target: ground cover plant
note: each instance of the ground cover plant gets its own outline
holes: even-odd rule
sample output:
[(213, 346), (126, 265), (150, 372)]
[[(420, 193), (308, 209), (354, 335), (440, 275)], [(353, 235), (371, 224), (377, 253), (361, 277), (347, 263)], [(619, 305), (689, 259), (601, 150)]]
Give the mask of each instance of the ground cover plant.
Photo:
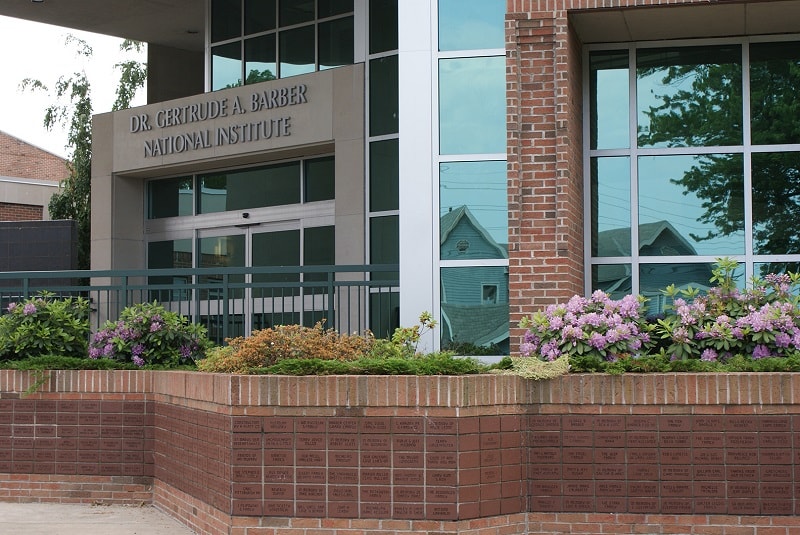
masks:
[(527, 329), (520, 345), (520, 356), (545, 361), (567, 358), (572, 371), (604, 372), (727, 371), (800, 371), (800, 310), (798, 306), (800, 275), (791, 273), (773, 274), (751, 280), (745, 289), (739, 289), (735, 276), (737, 261), (721, 257), (712, 271), (711, 286), (704, 295), (694, 288), (677, 289), (672, 285), (663, 290), (670, 303), (662, 317), (646, 317), (644, 297), (629, 295), (615, 301), (602, 291), (597, 291), (589, 298), (575, 296), (566, 303), (550, 306), (526, 319), (520, 324)]

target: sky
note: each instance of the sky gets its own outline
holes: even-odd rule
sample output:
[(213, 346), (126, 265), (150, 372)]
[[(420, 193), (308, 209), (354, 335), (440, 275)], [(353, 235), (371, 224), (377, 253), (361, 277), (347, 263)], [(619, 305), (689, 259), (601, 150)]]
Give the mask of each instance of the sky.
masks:
[[(43, 122), (46, 108), (55, 101), (45, 93), (20, 90), (20, 84), (24, 78), (40, 79), (51, 90), (60, 76), (72, 76), (75, 72), (85, 71), (91, 87), (91, 96), (94, 114), (110, 111), (114, 101), (119, 72), (112, 66), (128, 56), (119, 51), (121, 39), (0, 16), (0, 50), (6, 51), (0, 59), (0, 130), (31, 144), (63, 157), (68, 156), (66, 128), (44, 129)], [(70, 34), (87, 41), (94, 51), (91, 58), (79, 56), (74, 45), (65, 45), (65, 38)], [(132, 105), (146, 104), (145, 92), (142, 88), (138, 93)], [(136, 59), (145, 61), (145, 53)]]

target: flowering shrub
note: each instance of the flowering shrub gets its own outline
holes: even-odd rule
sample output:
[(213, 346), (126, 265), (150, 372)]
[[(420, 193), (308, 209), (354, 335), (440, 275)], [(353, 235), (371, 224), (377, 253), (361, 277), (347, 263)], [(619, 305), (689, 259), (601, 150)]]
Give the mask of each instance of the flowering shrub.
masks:
[(574, 295), (566, 304), (553, 305), (524, 319), (520, 325), (528, 329), (520, 345), (521, 356), (533, 356), (550, 362), (563, 356), (581, 359), (581, 368), (585, 370), (617, 369), (599, 366), (592, 358), (613, 361), (626, 357), (642, 358), (642, 365), (633, 367), (641, 372), (653, 366), (664, 372), (661, 360), (647, 360), (651, 354), (673, 361), (693, 360), (708, 363), (732, 362), (736, 359), (764, 359), (768, 357), (800, 358), (800, 311), (799, 304), (800, 274), (769, 274), (762, 279), (754, 278), (747, 289), (741, 291), (735, 283), (736, 260), (718, 259), (710, 281), (714, 285), (702, 296), (697, 288), (677, 289), (671, 284), (663, 293), (672, 300), (664, 317), (651, 323), (643, 317), (644, 298), (628, 295), (617, 302), (601, 291), (596, 291), (589, 299)]
[(21, 302), (12, 302), (6, 308), (5, 314), (0, 317), (0, 359), (18, 359), (45, 355), (78, 356), (85, 355), (89, 333), (89, 305), (87, 300), (80, 297), (59, 299), (54, 297), (53, 293), (43, 292), (37, 296)]
[(108, 358), (125, 362), (131, 362), (140, 367), (147, 365), (174, 366), (203, 358), (212, 344), (207, 337), (205, 326), (192, 323), (185, 317), (175, 312), (168, 311), (156, 302), (134, 305), (123, 310), (117, 322), (107, 321), (102, 329), (94, 335), (89, 346), (89, 357), (93, 359)]
[(538, 311), (521, 323), (522, 327), (528, 328), (519, 349), (522, 356), (536, 356), (547, 361), (553, 361), (564, 355), (570, 356), (593, 355), (612, 360), (642, 351), (649, 342), (649, 325), (643, 320), (643, 300), (629, 294), (620, 300), (613, 300), (603, 291), (595, 291), (589, 299), (574, 295), (566, 304), (550, 305), (543, 311)]
[(203, 371), (233, 373), (251, 373), (258, 368), (265, 368), (285, 359), (312, 359), (345, 361), (355, 359), (367, 352), (373, 341), (371, 336), (364, 337), (356, 335), (339, 334), (333, 329), (324, 329), (320, 321), (312, 328), (299, 325), (280, 325), (270, 328), (255, 331), (248, 337), (239, 337), (226, 340), (229, 345), (213, 349), (206, 359), (198, 362), (198, 368)]
[(695, 290), (676, 290), (672, 285), (665, 290), (666, 295), (672, 298), (673, 302), (666, 317), (658, 321), (656, 332), (666, 343), (665, 353), (673, 359), (699, 358), (705, 361), (715, 361), (727, 359), (735, 355), (748, 355), (755, 359), (787, 356), (800, 348), (800, 311), (795, 293), (800, 277), (796, 274), (769, 274), (764, 279), (754, 278), (747, 290), (738, 290), (734, 280), (736, 262), (728, 259), (720, 259), (715, 267), (711, 281), (717, 284), (704, 295), (698, 295)]

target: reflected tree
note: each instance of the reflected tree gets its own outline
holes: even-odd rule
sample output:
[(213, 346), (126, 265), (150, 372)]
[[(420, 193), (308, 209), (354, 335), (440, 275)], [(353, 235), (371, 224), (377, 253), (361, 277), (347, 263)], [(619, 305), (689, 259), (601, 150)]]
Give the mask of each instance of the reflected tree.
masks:
[[(642, 65), (637, 71), (638, 78), (654, 77), (666, 94), (657, 96), (657, 104), (642, 110), (642, 116), (650, 123), (639, 128), (638, 141), (641, 147), (665, 146), (669, 147), (738, 145), (742, 143), (742, 67), (736, 62), (668, 65)], [(790, 254), (800, 252), (800, 234), (793, 230), (800, 217), (800, 152), (754, 152), (752, 156), (752, 191), (753, 245), (755, 254)], [(750, 83), (752, 144), (800, 143), (800, 55), (784, 43), (758, 53), (751, 52)], [(698, 156), (696, 165), (679, 178), (674, 178), (672, 182), (683, 187), (686, 195), (692, 193), (702, 200), (703, 213), (699, 220), (716, 228), (704, 236), (691, 236), (697, 241), (743, 232), (745, 224), (744, 206), (738, 193), (743, 191), (743, 158), (738, 154), (714, 154)]]

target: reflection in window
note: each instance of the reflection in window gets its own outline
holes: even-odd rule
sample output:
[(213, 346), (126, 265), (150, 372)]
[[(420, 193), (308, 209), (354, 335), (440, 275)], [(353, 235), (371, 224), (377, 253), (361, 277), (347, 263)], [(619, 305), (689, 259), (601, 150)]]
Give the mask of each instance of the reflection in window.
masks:
[(509, 325), (508, 282), (508, 268), (503, 266), (491, 267), (470, 267), (443, 267), (440, 274), (441, 296), (441, 346), (445, 347), (457, 344), (473, 344), (477, 346), (497, 346), (502, 353), (508, 353)]
[(492, 259), (507, 258), (508, 229), (507, 188), (506, 161), (480, 161), (478, 162), (448, 162), (440, 164), (440, 242), (441, 260), (463, 259)]
[(626, 295), (631, 293), (632, 283), (631, 268), (631, 264), (598, 264), (592, 266), (592, 270), (591, 291), (601, 290), (607, 293), (614, 299), (620, 299)]
[[(209, 237), (197, 239), (198, 260), (197, 267), (204, 268), (229, 268), (245, 266), (245, 235), (236, 235)], [(224, 281), (223, 275), (203, 275), (198, 277), (198, 284), (209, 284), (222, 285)], [(220, 289), (200, 289), (200, 300), (222, 298), (224, 291)], [(244, 275), (239, 274), (235, 275), (229, 275), (228, 282), (235, 283), (244, 283)], [(243, 289), (231, 290), (228, 295), (237, 298), (243, 297)]]
[(505, 0), (439, 0), (439, 50), (445, 51), (505, 48), (505, 20), (506, 4)]
[(369, 93), (370, 136), (376, 136), (397, 133), (399, 125), (398, 118), (399, 102), (398, 59), (397, 55), (370, 60), (369, 65), (370, 70)]
[[(671, 304), (662, 290), (673, 283), (677, 289), (684, 289), (691, 287), (698, 289), (704, 294), (711, 285), (710, 280), (712, 276), (713, 263), (670, 263), (668, 264), (643, 264), (639, 265), (640, 285), (639, 293), (648, 299), (647, 306), (647, 314), (659, 314), (664, 312), (666, 306)], [(745, 281), (744, 272), (744, 266), (740, 265), (734, 273), (734, 278), (739, 288), (743, 287)]]
[(191, 216), (193, 212), (193, 198), (192, 177), (182, 177), (177, 178), (149, 181), (147, 185), (147, 219), (156, 219), (168, 217)]
[[(312, 227), (304, 229), (303, 250), (303, 266), (335, 265), (335, 231), (334, 226), (324, 226), (322, 227)], [(326, 273), (306, 273), (304, 276), (304, 281), (326, 281), (328, 277)]]
[(212, 50), (212, 84), (213, 90), (239, 86), (242, 85), (242, 68), (241, 45), (240, 41), (213, 47)]
[[(285, 231), (256, 233), (252, 234), (252, 267), (300, 266), (300, 230), (290, 230)], [(286, 273), (262, 274), (255, 273), (253, 277), (253, 283), (270, 283), (289, 284), (290, 288), (278, 287), (264, 288), (258, 296), (279, 297), (299, 295), (298, 283), (300, 279), (298, 273)]]
[(737, 45), (648, 49), (637, 50), (637, 98), (640, 147), (671, 147), (737, 145), (742, 143), (742, 84), (741, 47)]
[(212, 0), (211, 5), (211, 38), (212, 42), (216, 42), (236, 37), (240, 35), (241, 29), (241, 0)]
[(339, 66), (352, 64), (354, 60), (354, 45), (353, 41), (354, 23), (352, 17), (347, 17), (325, 22), (319, 24), (319, 38), (318, 47), (319, 69), (322, 70)]
[(797, 231), (797, 225), (800, 220), (800, 152), (784, 152), (780, 153), (752, 153), (753, 247), (755, 254), (800, 254), (800, 235)]
[(200, 176), (200, 200), (199, 213), (205, 214), (219, 212), (300, 203), (300, 176), (299, 161), (284, 164)]
[(439, 114), (440, 154), (494, 154), (506, 152), (506, 129), (505, 56), (451, 59), (442, 59), (439, 63)]
[(251, 84), (276, 79), (277, 68), (276, 67), (276, 51), (275, 38), (274, 33), (262, 36), (245, 40), (245, 69), (246, 75), (245, 84)]
[(291, 30), (281, 31), (279, 35), (280, 65), (280, 74), (281, 78), (314, 72), (315, 68), (315, 47), (314, 26), (306, 26)]
[(591, 53), (590, 58), (591, 94), (590, 121), (592, 149), (628, 148), (630, 144), (629, 135), (629, 57), (627, 51), (604, 51)]
[(752, 143), (757, 144), (781, 144), (800, 143), (800, 129), (797, 125), (798, 121), (797, 111), (800, 106), (800, 42), (789, 42), (761, 43), (750, 45), (750, 78), (752, 125)]
[(639, 156), (639, 248), (641, 256), (714, 255), (744, 254), (744, 234), (742, 226), (744, 192), (743, 157), (737, 154), (722, 155)]
[(605, 158), (593, 158), (591, 162), (591, 189), (592, 255), (602, 257), (629, 256), (631, 252), (631, 226), (630, 159), (626, 157), (607, 157)]

